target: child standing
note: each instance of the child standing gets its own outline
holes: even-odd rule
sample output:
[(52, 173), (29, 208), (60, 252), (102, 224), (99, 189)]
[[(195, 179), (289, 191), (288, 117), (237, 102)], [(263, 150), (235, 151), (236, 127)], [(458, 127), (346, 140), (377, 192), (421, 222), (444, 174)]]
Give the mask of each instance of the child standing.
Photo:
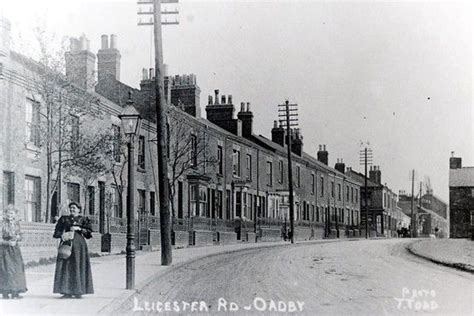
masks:
[(0, 292), (2, 292), (4, 299), (11, 298), (18, 299), (22, 297), (18, 294), (27, 292), (24, 265), (20, 248), (18, 243), (21, 239), (21, 232), (19, 223), (16, 219), (16, 211), (13, 205), (8, 205), (7, 209), (4, 212), (4, 216), (2, 224), (2, 238), (0, 242)]

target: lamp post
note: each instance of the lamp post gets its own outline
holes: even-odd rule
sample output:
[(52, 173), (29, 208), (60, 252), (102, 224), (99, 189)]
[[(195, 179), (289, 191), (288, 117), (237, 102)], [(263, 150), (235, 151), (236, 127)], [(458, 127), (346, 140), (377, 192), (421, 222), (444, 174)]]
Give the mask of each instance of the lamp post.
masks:
[(134, 198), (135, 184), (134, 177), (135, 173), (134, 152), (134, 146), (135, 136), (138, 132), (141, 118), (139, 114), (133, 105), (131, 98), (131, 94), (129, 92), (129, 99), (126, 106), (118, 117), (121, 119), (124, 134), (130, 138), (127, 145), (128, 149), (128, 175), (127, 198), (127, 232), (126, 239), (127, 237), (126, 252), (126, 289), (134, 289), (135, 285), (135, 251), (134, 236), (135, 232), (134, 217)]

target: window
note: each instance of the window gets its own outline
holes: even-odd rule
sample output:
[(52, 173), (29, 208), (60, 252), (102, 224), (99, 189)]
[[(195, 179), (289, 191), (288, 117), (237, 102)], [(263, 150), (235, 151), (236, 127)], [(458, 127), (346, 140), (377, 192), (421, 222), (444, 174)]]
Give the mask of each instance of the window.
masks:
[(350, 196), (349, 187), (347, 184), (346, 189), (346, 200), (348, 203)]
[(300, 166), (296, 166), (296, 178), (297, 184), (296, 182), (297, 187), (300, 187), (301, 182), (300, 181)]
[(341, 185), (342, 184), (338, 183), (338, 200), (341, 201), (342, 195), (341, 189)]
[(353, 204), (354, 200), (354, 189), (355, 188), (351, 187), (351, 201)]
[(37, 177), (25, 176), (25, 209), (24, 220), (28, 222), (37, 221), (37, 222), (41, 221), (41, 213), (40, 215), (41, 209), (40, 199), (41, 193), (40, 191), (41, 187), (41, 179)]
[(237, 177), (240, 177), (240, 151), (236, 149), (234, 149), (232, 159), (233, 157), (233, 175)]
[(39, 103), (29, 100), (28, 100), (26, 104), (25, 113), (26, 131), (25, 129), (26, 135), (26, 141), (31, 144), (36, 146), (40, 146), (40, 129), (39, 131), (40, 125), (40, 107)]
[(113, 133), (113, 142), (112, 144), (113, 148), (112, 148), (114, 160), (117, 162), (120, 162), (121, 158), (120, 154), (121, 154), (120, 150), (121, 142), (121, 134), (120, 127), (116, 125), (112, 125)]
[(282, 183), (283, 182), (284, 174), (284, 167), (283, 162), (281, 159), (279, 162), (279, 183)]
[(235, 204), (236, 208), (235, 207), (236, 213), (236, 217), (241, 217), (242, 215), (242, 192), (238, 191), (237, 191), (235, 196), (236, 196), (235, 200)]
[(313, 174), (311, 174), (311, 194), (314, 195), (315, 193), (315, 175)]
[(252, 180), (252, 156), (249, 154), (247, 154), (246, 157), (246, 172), (247, 180)]
[(117, 187), (115, 186), (113, 186), (110, 195), (113, 216), (118, 218), (122, 218), (122, 211), (120, 207), (119, 200), (120, 200), (119, 196), (119, 192)]
[(88, 198), (88, 211), (89, 215), (94, 215), (95, 213), (95, 187), (93, 186), (88, 186), (87, 190), (89, 191), (87, 192)]
[(138, 167), (141, 169), (145, 169), (145, 137), (143, 136), (139, 136), (138, 149)]
[(226, 190), (226, 219), (231, 219), (231, 190)]
[(67, 183), (67, 196), (69, 200), (70, 201), (79, 203), (80, 201), (80, 185), (76, 183)]
[(335, 185), (333, 181), (331, 181), (331, 197), (335, 198), (333, 197), (335, 197)]
[(324, 178), (322, 175), (320, 178), (321, 186), (320, 184), (321, 190), (321, 197), (324, 197)]
[(199, 189), (199, 212), (200, 212), (199, 216), (203, 216), (204, 217), (206, 216), (207, 204), (207, 191), (206, 187), (200, 186)]
[(193, 134), (190, 137), (190, 147), (191, 145), (190, 152), (190, 156), (191, 166), (194, 168), (196, 168), (198, 164), (197, 159), (197, 136)]
[[(156, 209), (155, 202), (155, 192), (150, 192), (150, 214), (153, 216), (155, 216)], [(178, 208), (179, 210), (179, 206), (178, 204)], [(179, 195), (178, 198), (179, 200)], [(178, 185), (179, 187), (179, 184)]]
[(315, 215), (316, 217), (315, 210), (315, 205), (312, 204), (311, 206), (312, 220), (314, 223), (315, 219)]
[(3, 171), (3, 203), (4, 209), (7, 205), (11, 204), (15, 205), (15, 176), (14, 172)]
[(359, 193), (358, 189), (355, 189), (355, 199), (356, 203), (358, 203), (358, 199)]
[(320, 220), (320, 208), (318, 207), (316, 207), (316, 221), (319, 222)]
[(217, 206), (217, 217), (221, 219), (223, 218), (223, 211), (222, 206), (223, 208), (223, 192), (221, 191), (217, 191), (217, 202), (216, 200)]
[(145, 198), (146, 194), (145, 190), (142, 190), (138, 189), (138, 208), (137, 210), (139, 214), (144, 214), (146, 213)]
[(80, 124), (79, 117), (74, 115), (71, 115), (71, 150), (73, 151), (77, 151), (79, 148), (79, 142), (78, 144), (79, 138), (79, 128)]
[(218, 169), (218, 174), (221, 175), (223, 174), (223, 150), (222, 146), (218, 145), (217, 150)]
[(268, 161), (267, 160), (266, 167), (266, 175), (267, 179), (266, 180), (267, 186), (272, 186), (272, 162)]

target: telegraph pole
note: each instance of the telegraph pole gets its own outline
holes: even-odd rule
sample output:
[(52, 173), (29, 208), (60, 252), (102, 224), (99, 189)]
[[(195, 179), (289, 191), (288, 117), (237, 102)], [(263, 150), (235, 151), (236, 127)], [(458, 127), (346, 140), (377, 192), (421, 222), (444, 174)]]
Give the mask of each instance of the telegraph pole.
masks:
[(157, 137), (158, 171), (158, 187), (159, 193), (160, 215), (161, 251), (161, 265), (171, 265), (172, 261), (171, 230), (171, 218), (169, 204), (169, 191), (168, 168), (166, 125), (166, 106), (164, 93), (163, 62), (162, 33), (162, 24), (178, 24), (178, 22), (164, 22), (160, 19), (162, 14), (177, 14), (177, 11), (161, 11), (161, 3), (177, 3), (177, 0), (142, 0), (137, 3), (142, 4), (153, 5), (148, 11), (143, 11), (139, 9), (138, 15), (149, 14), (154, 16), (147, 23), (140, 20), (139, 25), (153, 25), (154, 31), (155, 67), (155, 85)]
[(279, 118), (285, 118), (285, 121), (281, 120), (280, 122), (285, 122), (286, 128), (287, 149), (288, 169), (288, 175), (289, 197), (289, 212), (290, 226), (291, 236), (290, 237), (291, 243), (294, 243), (294, 196), (293, 187), (292, 168), (291, 145), (291, 136), (290, 134), (292, 130), (291, 127), (297, 127), (298, 123), (297, 104), (290, 104), (287, 99), (284, 104), (279, 105)]
[(415, 171), (413, 168), (412, 173), (412, 191), (411, 196), (412, 194), (411, 203), (411, 231), (412, 229), (411, 236), (412, 238), (415, 237), (415, 232), (414, 209), (414, 187), (415, 175)]
[[(368, 178), (367, 171), (367, 166), (372, 163), (372, 158), (373, 158), (371, 149), (367, 147), (371, 143), (367, 142), (366, 141), (365, 147), (363, 151), (360, 151), (360, 163), (364, 165), (365, 169), (364, 184), (364, 192), (365, 214), (365, 221), (366, 239), (370, 238), (369, 237), (369, 223), (368, 225), (369, 217), (368, 199), (368, 195), (367, 178)], [(365, 143), (361, 143), (362, 146)]]

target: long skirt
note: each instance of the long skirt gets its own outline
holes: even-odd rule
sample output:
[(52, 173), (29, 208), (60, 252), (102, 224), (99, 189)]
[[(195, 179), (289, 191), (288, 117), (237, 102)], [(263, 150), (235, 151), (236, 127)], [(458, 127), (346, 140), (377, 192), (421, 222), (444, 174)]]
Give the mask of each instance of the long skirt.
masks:
[(13, 246), (5, 245), (0, 245), (0, 292), (6, 293), (10, 293), (14, 292), (18, 293), (22, 293), (27, 291), (24, 265), (22, 256), (20, 248), (18, 245)]
[(72, 243), (72, 251), (71, 256), (67, 259), (63, 259), (57, 258), (56, 265), (53, 293), (75, 295), (90, 294), (94, 293), (90, 261), (87, 244), (83, 236), (76, 232)]

